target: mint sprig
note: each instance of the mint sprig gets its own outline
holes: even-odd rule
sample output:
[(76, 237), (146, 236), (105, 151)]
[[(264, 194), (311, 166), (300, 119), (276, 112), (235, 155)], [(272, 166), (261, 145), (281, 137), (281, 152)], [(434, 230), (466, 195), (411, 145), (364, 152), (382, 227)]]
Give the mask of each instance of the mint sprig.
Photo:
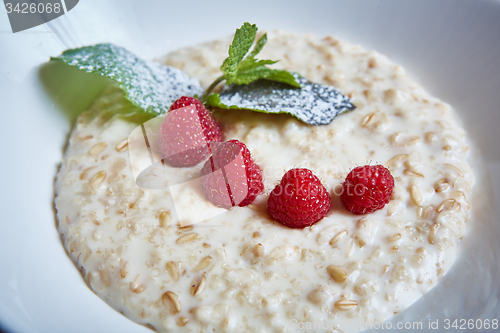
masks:
[[(278, 62), (273, 60), (259, 60), (255, 58), (267, 43), (267, 35), (265, 34), (255, 42), (258, 27), (245, 22), (241, 28), (237, 29), (229, 49), (229, 56), (224, 61), (221, 67), (222, 74), (207, 90), (201, 99), (209, 106), (228, 109), (243, 109), (269, 113), (288, 113), (309, 124), (314, 125), (329, 124), (337, 115), (355, 108), (348, 97), (341, 94), (339, 90), (331, 86), (313, 83), (297, 75), (284, 70), (278, 70), (267, 67)], [(133, 110), (147, 117), (153, 117), (167, 111), (173, 102), (182, 96), (201, 96), (203, 92), (200, 82), (176, 68), (140, 59), (126, 49), (110, 44), (98, 44), (80, 48), (67, 50), (57, 57), (51, 58), (88, 73), (102, 76), (114, 81), (117, 87), (123, 91), (123, 96), (137, 109)], [(224, 79), (226, 83), (220, 94), (209, 94)]]
[(64, 51), (60, 56), (51, 58), (54, 61), (61, 61), (84, 72), (106, 77), (116, 82), (118, 87), (124, 91), (125, 98), (145, 112), (153, 116), (166, 112), (174, 101), (184, 95), (191, 96), (203, 94), (203, 89), (197, 79), (191, 78), (179, 69), (149, 61), (142, 60), (124, 48), (111, 44), (106, 43), (83, 47)]
[(267, 41), (267, 34), (264, 34), (256, 43), (251, 52), (250, 49), (254, 43), (258, 29), (255, 24), (252, 25), (246, 22), (240, 28), (236, 30), (232, 43), (229, 48), (229, 56), (224, 61), (220, 68), (223, 74), (210, 85), (203, 98), (204, 100), (216, 86), (221, 82), (225, 80), (227, 85), (233, 84), (240, 85), (246, 85), (257, 80), (262, 79), (279, 82), (297, 88), (301, 87), (292, 74), (285, 70), (276, 70), (266, 66), (274, 64), (278, 61), (270, 60), (258, 60), (254, 57), (262, 50)]
[(299, 89), (292, 88), (279, 82), (261, 80), (245, 85), (225, 85), (221, 92), (212, 94), (207, 97), (206, 104), (213, 107), (225, 109), (233, 109), (248, 110), (271, 114), (277, 114), (286, 113), (291, 115), (310, 125), (323, 125), (328, 124), (337, 116), (347, 111), (355, 110), (355, 106), (350, 101), (349, 97), (342, 95), (338, 89), (328, 85), (313, 83), (297, 74), (293, 74), (296, 79), (303, 88)]

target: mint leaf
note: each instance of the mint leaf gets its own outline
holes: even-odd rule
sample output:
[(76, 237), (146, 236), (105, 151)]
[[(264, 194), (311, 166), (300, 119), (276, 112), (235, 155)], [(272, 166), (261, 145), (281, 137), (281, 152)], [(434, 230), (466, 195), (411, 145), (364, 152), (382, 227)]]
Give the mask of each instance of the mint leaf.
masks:
[(246, 22), (240, 28), (236, 30), (232, 43), (229, 48), (229, 57), (225, 59), (220, 69), (224, 73), (209, 88), (205, 94), (204, 99), (208, 95), (217, 84), (225, 80), (228, 85), (233, 84), (244, 85), (260, 79), (263, 79), (280, 82), (300, 89), (300, 84), (298, 84), (293, 75), (286, 71), (282, 70), (277, 70), (266, 67), (277, 62), (273, 60), (259, 60), (255, 59), (256, 55), (262, 50), (267, 41), (267, 34), (264, 34), (256, 43), (251, 52), (250, 49), (255, 39), (257, 31), (257, 27)]
[(264, 66), (268, 64), (273, 64), (279, 61), (269, 60), (259, 60), (257, 61), (247, 62), (243, 62), (239, 64), (238, 74), (240, 75), (244, 73), (252, 70), (259, 67)]
[(254, 41), (256, 36), (257, 28), (255, 24), (251, 25), (247, 22), (245, 22), (240, 29), (236, 30), (232, 43), (229, 48), (229, 57), (225, 59), (221, 67), (221, 70), (224, 74), (227, 83), (231, 84), (238, 73), (238, 66), (250, 49)]
[(249, 69), (251, 70), (240, 71), (237, 78), (234, 81), (234, 83), (240, 85), (244, 84), (248, 84), (259, 79), (263, 79), (280, 82), (286, 84), (296, 87), (300, 88), (300, 85), (296, 81), (294, 76), (290, 73), (286, 71), (280, 70), (276, 70), (268, 68), (264, 66), (257, 66), (257, 67)]
[(301, 88), (301, 84), (297, 81), (293, 74), (285, 70), (272, 70), (272, 71), (269, 76), (265, 77), (266, 80), (269, 80), (279, 82), (290, 85), (296, 88)]
[(257, 42), (253, 49), (248, 55), (245, 60), (241, 65), (243, 66), (245, 62), (253, 62), (253, 59), (254, 61), (256, 55), (262, 50), (264, 46), (267, 42), (267, 33), (265, 33)]
[(239, 85), (248, 84), (259, 79), (267, 77), (271, 75), (272, 70), (264, 66), (257, 66), (255, 67), (248, 69), (250, 70), (241, 71), (238, 75), (232, 82)]
[(313, 83), (301, 77), (297, 74), (291, 74), (301, 86), (301, 89), (295, 89), (281, 83), (264, 80), (259, 80), (246, 85), (238, 85), (234, 84), (225, 86), (220, 94), (213, 94), (208, 96), (206, 100), (206, 104), (215, 107), (226, 109), (243, 109), (266, 113), (288, 113), (311, 125), (318, 125), (329, 124), (338, 114), (355, 109), (355, 107), (347, 96), (342, 95), (339, 90), (331, 86)]
[(118, 87), (124, 91), (126, 99), (149, 114), (156, 115), (166, 112), (174, 101), (184, 95), (191, 96), (203, 94), (203, 89), (197, 79), (191, 78), (179, 69), (140, 59), (126, 49), (110, 44), (98, 44), (93, 46), (89, 46), (65, 51), (58, 57), (51, 58), (51, 60), (61, 61), (82, 71), (106, 77), (117, 82)]

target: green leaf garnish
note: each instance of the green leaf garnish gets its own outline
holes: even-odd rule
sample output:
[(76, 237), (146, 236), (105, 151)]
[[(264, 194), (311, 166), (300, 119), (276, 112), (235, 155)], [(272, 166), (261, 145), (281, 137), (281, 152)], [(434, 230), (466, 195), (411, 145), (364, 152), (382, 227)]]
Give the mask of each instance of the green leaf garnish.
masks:
[(256, 36), (257, 28), (255, 24), (251, 25), (246, 22), (241, 28), (236, 30), (232, 43), (229, 48), (229, 57), (225, 59), (220, 69), (224, 74), (225, 79), (228, 84), (232, 83), (238, 74), (238, 68), (241, 62), (250, 49), (254, 41)]
[(247, 85), (260, 79), (280, 82), (296, 88), (301, 88), (300, 84), (296, 81), (294, 76), (290, 72), (283, 70), (271, 69), (265, 65), (271, 65), (277, 62), (273, 60), (258, 60), (254, 58), (262, 49), (267, 41), (267, 35), (265, 34), (257, 41), (251, 52), (250, 49), (254, 43), (256, 37), (257, 29), (255, 24), (251, 25), (246, 22), (240, 28), (236, 30), (232, 43), (229, 48), (229, 57), (225, 59), (220, 69), (223, 73), (207, 90), (204, 96), (204, 100), (214, 88), (221, 82), (225, 80), (227, 85), (233, 84), (242, 85)]
[(297, 74), (293, 74), (294, 78), (303, 87), (300, 89), (295, 89), (281, 83), (264, 80), (255, 81), (247, 85), (226, 85), (220, 93), (209, 95), (206, 100), (206, 104), (215, 107), (226, 109), (243, 109), (266, 113), (287, 113), (311, 125), (318, 125), (329, 124), (338, 114), (355, 109), (355, 107), (347, 96), (342, 95), (338, 89), (328, 85), (312, 83), (306, 79), (301, 77)]
[(139, 108), (152, 115), (156, 115), (166, 112), (174, 101), (184, 95), (191, 96), (203, 94), (203, 89), (197, 79), (191, 78), (179, 69), (140, 59), (126, 49), (110, 44), (97, 44), (97, 45), (67, 50), (58, 57), (51, 58), (51, 60), (58, 60), (85, 72), (106, 77), (116, 82), (118, 86), (124, 91), (126, 99)]
[[(347, 97), (342, 95), (337, 89), (331, 86), (312, 83), (296, 74), (283, 70), (278, 70), (267, 67), (278, 62), (273, 60), (259, 60), (255, 58), (267, 42), (266, 33), (254, 44), (257, 32), (257, 26), (244, 23), (241, 28), (236, 30), (234, 38), (229, 48), (229, 56), (224, 61), (221, 67), (222, 74), (204, 93), (199, 80), (191, 78), (179, 69), (140, 59), (125, 49), (111, 44), (101, 44), (68, 50), (50, 60), (61, 61), (82, 71), (109, 78), (116, 82), (116, 86), (123, 91), (123, 96), (135, 109), (132, 113), (144, 112), (147, 117), (152, 117), (167, 111), (173, 102), (182, 96), (201, 96), (207, 105), (220, 108), (233, 109), (245, 109), (268, 113), (288, 113), (311, 125), (328, 124), (339, 114), (355, 108)], [(218, 84), (225, 80), (226, 84), (220, 94), (208, 95)]]

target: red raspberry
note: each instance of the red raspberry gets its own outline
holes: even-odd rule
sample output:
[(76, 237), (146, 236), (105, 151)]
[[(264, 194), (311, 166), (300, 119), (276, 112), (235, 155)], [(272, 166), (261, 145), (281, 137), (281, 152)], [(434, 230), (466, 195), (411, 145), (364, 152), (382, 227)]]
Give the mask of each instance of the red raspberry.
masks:
[(204, 191), (208, 199), (216, 205), (228, 209), (236, 205), (242, 207), (252, 203), (255, 199), (264, 189), (261, 171), (258, 165), (254, 162), (248, 149), (245, 144), (237, 140), (230, 140), (230, 141), (218, 144), (214, 147), (212, 155), (205, 163), (201, 171), (201, 180)]
[(173, 103), (161, 126), (160, 139), (160, 149), (166, 162), (175, 167), (188, 167), (196, 165), (207, 158), (211, 151), (211, 145), (215, 142), (220, 142), (224, 139), (219, 125), (198, 99), (191, 97), (183, 96)]
[(314, 175), (309, 169), (301, 168), (296, 168), (286, 172), (281, 181), (273, 190), (270, 195), (268, 201), (268, 214), (275, 220), (291, 228), (304, 228), (312, 225), (326, 216), (330, 208), (330, 195), (317, 176)]
[(355, 214), (359, 215), (368, 214), (384, 207), (390, 201), (394, 186), (394, 179), (387, 168), (381, 165), (370, 166), (370, 165), (356, 167), (351, 171), (342, 186), (342, 192), (340, 198), (345, 208)]

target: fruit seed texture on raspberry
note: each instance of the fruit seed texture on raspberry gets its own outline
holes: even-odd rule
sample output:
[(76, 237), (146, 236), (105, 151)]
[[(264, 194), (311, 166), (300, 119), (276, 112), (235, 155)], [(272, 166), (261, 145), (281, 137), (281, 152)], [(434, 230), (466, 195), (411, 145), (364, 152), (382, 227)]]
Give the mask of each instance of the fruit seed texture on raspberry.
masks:
[(209, 200), (218, 206), (228, 209), (241, 203), (246, 197), (248, 193), (248, 184), (246, 174), (245, 164), (242, 151), (238, 145), (230, 142), (226, 142), (218, 145), (214, 149), (214, 153), (205, 164), (201, 171), (201, 180), (205, 193)]
[(390, 200), (394, 186), (394, 179), (387, 168), (381, 165), (367, 166), (359, 166), (355, 168), (347, 175), (346, 179), (342, 185), (342, 192), (340, 198), (345, 208), (355, 214), (362, 215), (371, 213), (384, 207)]
[(317, 176), (314, 175), (310, 170), (302, 168), (296, 168), (288, 171), (283, 177), (278, 185), (273, 189), (268, 200), (268, 214), (275, 220), (286, 226), (293, 228), (305, 228), (319, 221), (326, 216), (330, 208), (330, 196), (328, 192)]
[(189, 105), (168, 112), (161, 126), (160, 139), (160, 147), (164, 160), (171, 165), (179, 167), (193, 166), (204, 160), (210, 153), (209, 141), (205, 133), (199, 113), (195, 105)]

